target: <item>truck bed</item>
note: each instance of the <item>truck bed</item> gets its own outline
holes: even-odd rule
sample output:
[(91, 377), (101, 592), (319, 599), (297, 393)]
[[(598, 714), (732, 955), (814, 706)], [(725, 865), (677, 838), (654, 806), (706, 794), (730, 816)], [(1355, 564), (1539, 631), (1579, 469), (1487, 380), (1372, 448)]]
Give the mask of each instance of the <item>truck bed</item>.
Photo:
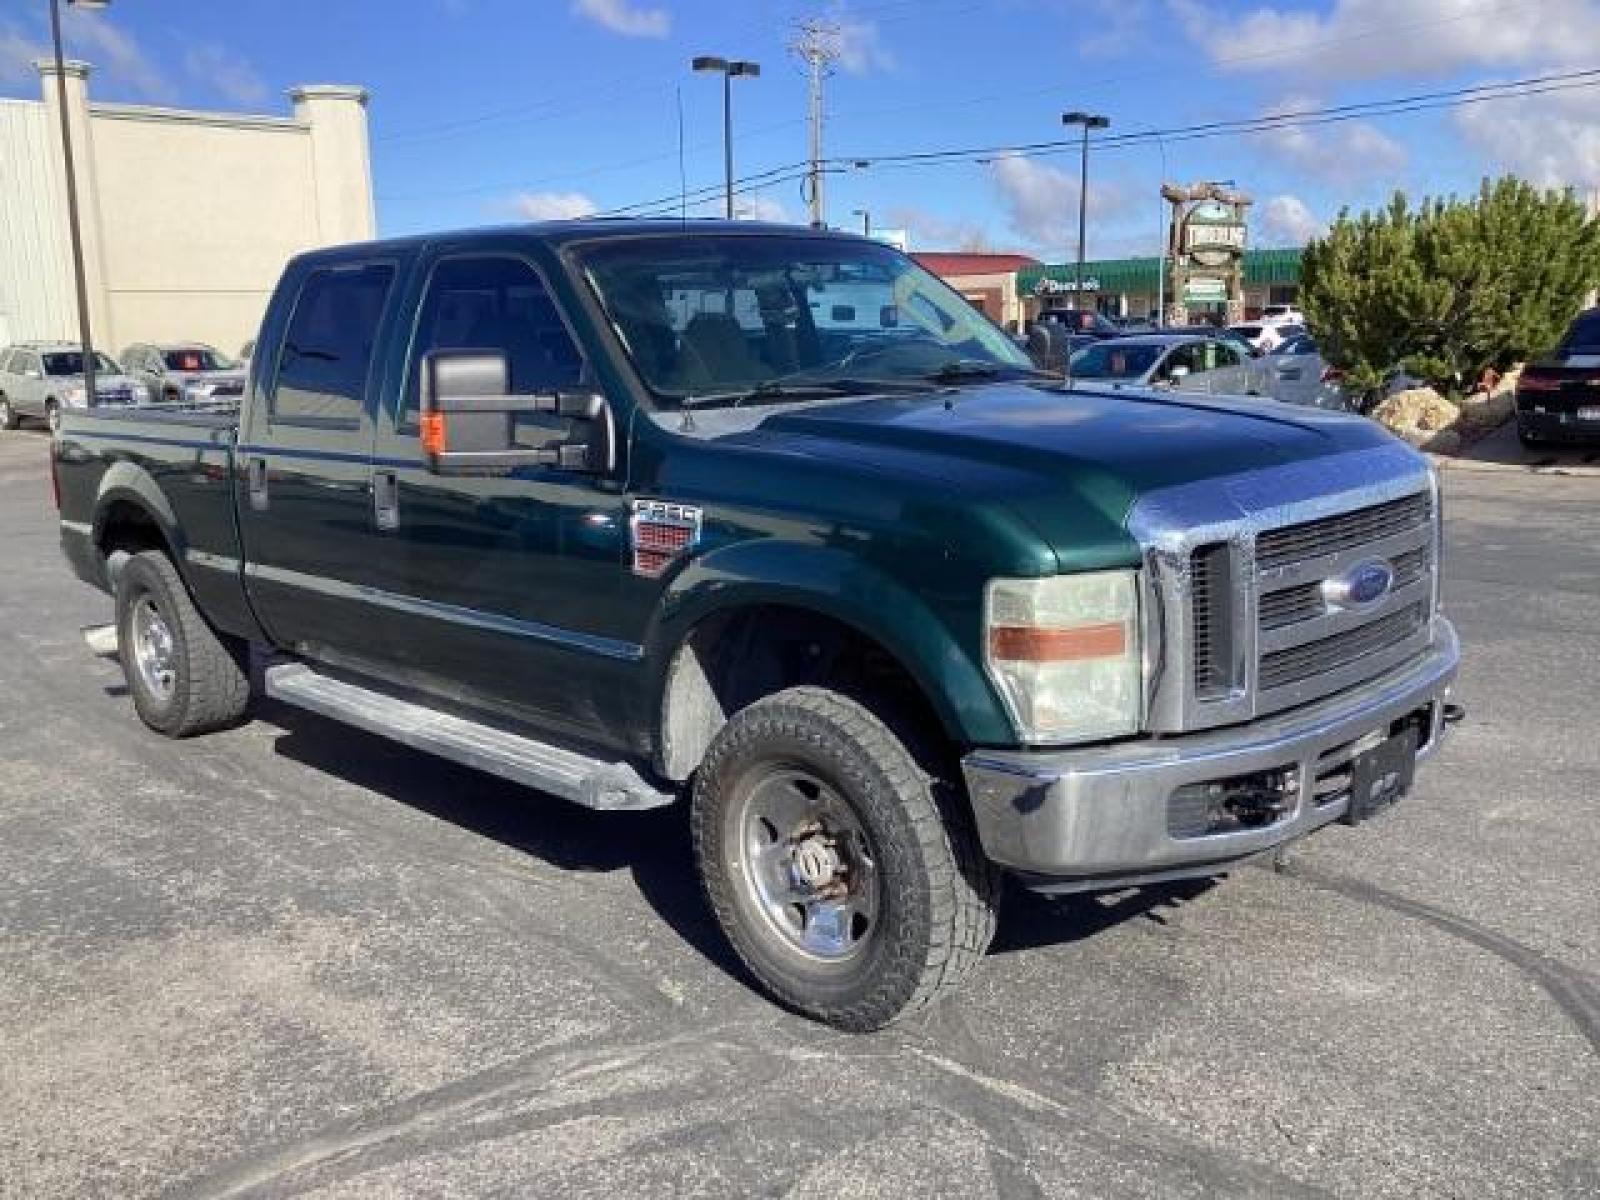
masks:
[(63, 550), (78, 577), (109, 593), (114, 587), (111, 569), (100, 548), (110, 527), (136, 519), (152, 546), (164, 541), (198, 603), (221, 627), (248, 634), (256, 625), (244, 597), (239, 533), (234, 511), (235, 459), (239, 409), (235, 403), (180, 402), (125, 408), (101, 408), (65, 412), (53, 452)]

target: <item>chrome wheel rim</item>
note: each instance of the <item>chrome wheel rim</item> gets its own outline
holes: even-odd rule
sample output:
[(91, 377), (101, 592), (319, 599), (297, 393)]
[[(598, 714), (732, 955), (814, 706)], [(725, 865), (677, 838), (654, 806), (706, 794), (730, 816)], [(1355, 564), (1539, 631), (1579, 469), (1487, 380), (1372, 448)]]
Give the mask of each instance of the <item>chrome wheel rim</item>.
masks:
[(876, 933), (881, 905), (881, 886), (873, 848), (850, 804), (826, 782), (804, 769), (783, 767), (765, 770), (746, 787), (733, 809), (730, 832), (739, 839), (739, 880), (748, 903), (789, 949), (816, 962), (839, 963), (857, 956)]
[(140, 599), (134, 609), (131, 622), (134, 662), (142, 683), (148, 692), (165, 701), (172, 696), (176, 682), (174, 639), (166, 620), (150, 598), (146, 596)]

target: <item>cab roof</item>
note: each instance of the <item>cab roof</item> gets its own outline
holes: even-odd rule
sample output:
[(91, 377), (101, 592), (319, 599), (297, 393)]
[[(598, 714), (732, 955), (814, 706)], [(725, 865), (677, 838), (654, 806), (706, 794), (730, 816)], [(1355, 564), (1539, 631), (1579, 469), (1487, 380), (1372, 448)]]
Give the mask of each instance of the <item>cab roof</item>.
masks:
[(504, 240), (507, 236), (521, 236), (545, 241), (551, 245), (646, 236), (698, 237), (703, 236), (793, 236), (860, 242), (880, 247), (885, 244), (850, 232), (768, 222), (701, 218), (683, 219), (590, 217), (575, 219), (468, 228), (320, 248), (299, 256), (302, 261), (335, 261), (359, 254), (420, 248), (436, 242), (448, 242), (455, 245)]

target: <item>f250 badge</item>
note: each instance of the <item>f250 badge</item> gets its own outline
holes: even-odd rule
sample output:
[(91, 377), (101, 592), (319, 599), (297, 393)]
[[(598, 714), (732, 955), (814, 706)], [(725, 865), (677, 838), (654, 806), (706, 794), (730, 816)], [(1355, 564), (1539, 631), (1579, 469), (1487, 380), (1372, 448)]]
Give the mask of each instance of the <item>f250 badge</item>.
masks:
[(660, 576), (672, 562), (696, 545), (701, 533), (702, 511), (699, 507), (649, 499), (636, 499), (630, 502), (630, 537), (634, 573), (651, 578)]
[(1331, 609), (1338, 610), (1366, 607), (1377, 602), (1389, 594), (1393, 587), (1395, 575), (1392, 565), (1385, 560), (1373, 559), (1357, 563), (1340, 574), (1324, 580), (1321, 586), (1322, 598)]

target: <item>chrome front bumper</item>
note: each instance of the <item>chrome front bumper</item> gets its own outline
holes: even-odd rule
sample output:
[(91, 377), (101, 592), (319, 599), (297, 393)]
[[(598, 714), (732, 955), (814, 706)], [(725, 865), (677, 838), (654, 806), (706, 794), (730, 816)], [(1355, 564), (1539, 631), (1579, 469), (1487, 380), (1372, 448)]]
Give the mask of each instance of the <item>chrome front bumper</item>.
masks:
[[(1047, 753), (983, 750), (967, 755), (963, 768), (984, 850), (999, 864), (1033, 877), (1029, 883), (1053, 891), (1084, 890), (1191, 876), (1272, 849), (1343, 817), (1350, 806), (1347, 796), (1317, 803), (1316, 778), (1350, 759), (1362, 744), (1413, 714), (1427, 723), (1418, 759), (1431, 755), (1443, 737), (1445, 700), (1457, 672), (1460, 643), (1447, 620), (1435, 616), (1432, 648), (1403, 668), (1315, 704), (1244, 725), (1196, 734)], [(1266, 825), (1192, 836), (1174, 836), (1170, 828), (1174, 795), (1183, 787), (1273, 772), (1291, 772), (1296, 785), (1283, 813)]]

